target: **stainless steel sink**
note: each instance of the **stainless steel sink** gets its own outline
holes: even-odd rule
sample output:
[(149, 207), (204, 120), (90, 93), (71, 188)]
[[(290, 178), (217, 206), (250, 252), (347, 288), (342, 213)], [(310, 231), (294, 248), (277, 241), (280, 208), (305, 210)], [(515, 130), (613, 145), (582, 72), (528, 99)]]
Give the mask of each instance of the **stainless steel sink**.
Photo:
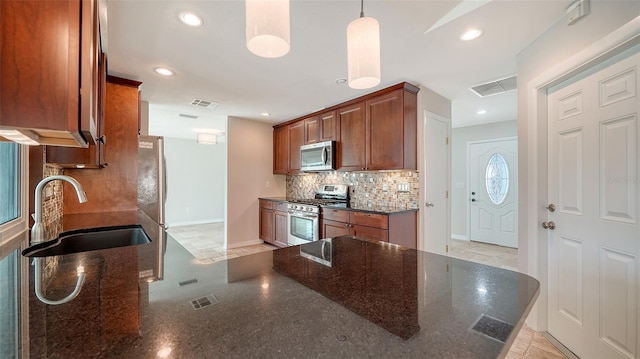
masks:
[(141, 225), (127, 225), (121, 226), (100, 227), (70, 231), (61, 233), (56, 239), (40, 243), (32, 246), (22, 251), (23, 255), (29, 257), (42, 257), (68, 254), (89, 251), (144, 244), (150, 243), (151, 239), (143, 229)]

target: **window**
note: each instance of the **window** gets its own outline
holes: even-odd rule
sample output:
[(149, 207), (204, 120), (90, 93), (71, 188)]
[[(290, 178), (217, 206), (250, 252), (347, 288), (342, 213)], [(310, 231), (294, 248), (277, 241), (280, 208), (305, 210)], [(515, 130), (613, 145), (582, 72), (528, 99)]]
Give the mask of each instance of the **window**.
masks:
[(507, 197), (509, 186), (509, 172), (507, 164), (503, 156), (497, 153), (492, 155), (487, 165), (485, 178), (486, 182), (486, 190), (492, 202), (497, 205), (501, 204)]
[(27, 215), (28, 209), (28, 193), (25, 192), (28, 185), (28, 159), (26, 146), (11, 142), (4, 142), (0, 141), (0, 246), (3, 246), (25, 232), (28, 227)]
[(0, 142), (0, 225), (7, 223), (19, 217), (20, 204), (19, 167), (19, 145), (12, 142)]

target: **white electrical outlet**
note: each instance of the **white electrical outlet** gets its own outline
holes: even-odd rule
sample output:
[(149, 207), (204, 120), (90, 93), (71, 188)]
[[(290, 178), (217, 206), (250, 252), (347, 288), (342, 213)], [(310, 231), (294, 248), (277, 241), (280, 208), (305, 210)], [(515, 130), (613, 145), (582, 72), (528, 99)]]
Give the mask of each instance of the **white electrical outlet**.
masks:
[(384, 192), (388, 192), (389, 190), (389, 188), (388, 183), (387, 185), (386, 183), (382, 185), (382, 189)]

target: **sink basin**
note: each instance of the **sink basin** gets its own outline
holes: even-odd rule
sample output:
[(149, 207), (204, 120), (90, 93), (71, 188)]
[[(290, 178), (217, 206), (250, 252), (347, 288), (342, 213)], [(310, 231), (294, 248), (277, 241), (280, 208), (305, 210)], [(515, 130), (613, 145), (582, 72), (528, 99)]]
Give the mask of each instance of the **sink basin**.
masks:
[(68, 254), (89, 251), (144, 244), (152, 242), (151, 240), (141, 225), (126, 225), (124, 226), (117, 226), (103, 227), (75, 230), (61, 233), (56, 239), (34, 245), (22, 251), (23, 255), (29, 257), (42, 257)]

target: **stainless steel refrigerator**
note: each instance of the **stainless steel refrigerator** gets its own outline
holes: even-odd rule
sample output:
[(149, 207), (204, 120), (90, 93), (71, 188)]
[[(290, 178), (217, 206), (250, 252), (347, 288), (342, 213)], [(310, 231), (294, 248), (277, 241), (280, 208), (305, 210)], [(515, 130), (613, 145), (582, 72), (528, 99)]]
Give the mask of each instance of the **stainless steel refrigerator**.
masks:
[(164, 149), (164, 138), (160, 136), (139, 136), (138, 157), (138, 207), (159, 224), (164, 226), (165, 222), (166, 179)]

